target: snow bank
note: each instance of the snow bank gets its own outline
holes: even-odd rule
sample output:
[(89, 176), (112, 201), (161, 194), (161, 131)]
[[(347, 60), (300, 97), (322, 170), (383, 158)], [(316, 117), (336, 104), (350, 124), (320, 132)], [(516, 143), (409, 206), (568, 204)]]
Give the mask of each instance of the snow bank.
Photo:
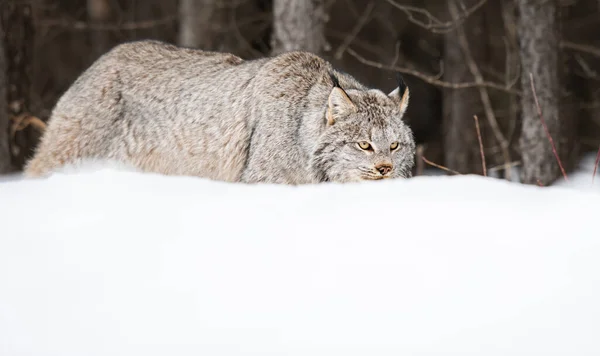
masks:
[(342, 185), (329, 184), (300, 187), (235, 185), (188, 177), (169, 177), (103, 168), (64, 173), (40, 180), (11, 180), (0, 183), (0, 213), (3, 221), (0, 239), (0, 354), (4, 356), (157, 355), (341, 355), (600, 355), (600, 237), (598, 219), (600, 196), (599, 189), (539, 188), (478, 177), (420, 177), (409, 180)]
[(572, 187), (580, 190), (600, 192), (600, 171), (596, 172), (595, 180), (593, 179), (596, 156), (596, 154), (587, 154), (580, 161), (576, 171), (568, 174), (569, 181), (565, 182), (561, 177), (553, 186), (564, 187)]

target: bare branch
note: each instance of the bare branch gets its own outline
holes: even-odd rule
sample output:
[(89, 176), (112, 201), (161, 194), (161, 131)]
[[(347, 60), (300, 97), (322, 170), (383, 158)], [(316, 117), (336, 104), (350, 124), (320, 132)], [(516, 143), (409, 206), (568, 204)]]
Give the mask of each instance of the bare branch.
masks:
[(568, 49), (588, 54), (592, 55), (596, 57), (600, 58), (600, 48), (588, 45), (575, 43), (567, 41), (561, 41), (560, 46), (565, 49)]
[(366, 59), (350, 48), (346, 51), (360, 62), (367, 65), (380, 69), (390, 70), (414, 76), (432, 85), (444, 88), (453, 89), (462, 89), (478, 87), (485, 87), (509, 93), (520, 96), (522, 92), (510, 88), (504, 85), (491, 82), (484, 81), (480, 83), (474, 82), (451, 83), (438, 79), (438, 76), (429, 75), (413, 69), (392, 65), (387, 65), (379, 62)]
[[(396, 8), (404, 12), (408, 16), (408, 20), (422, 27), (435, 33), (445, 33), (453, 30), (460, 25), (472, 14), (484, 5), (488, 0), (481, 0), (470, 8), (466, 9), (454, 19), (450, 21), (442, 21), (423, 8), (400, 4), (393, 0), (385, 0)], [(420, 16), (425, 20), (420, 20), (414, 16)]]
[(67, 28), (73, 30), (94, 30), (103, 31), (126, 30), (133, 30), (146, 29), (169, 24), (173, 23), (177, 18), (177, 16), (169, 16), (162, 19), (144, 21), (128, 22), (109, 24), (94, 24), (82, 21), (54, 20), (46, 20), (40, 23), (40, 26), (47, 27), (58, 27)]

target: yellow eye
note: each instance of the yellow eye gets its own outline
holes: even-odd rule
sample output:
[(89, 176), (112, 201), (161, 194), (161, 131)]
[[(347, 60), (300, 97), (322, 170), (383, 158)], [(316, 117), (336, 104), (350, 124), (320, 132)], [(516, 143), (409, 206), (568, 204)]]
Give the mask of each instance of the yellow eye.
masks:
[(398, 142), (393, 142), (390, 147), (391, 150), (394, 150), (398, 148), (399, 144)]
[(363, 141), (358, 143), (359, 147), (364, 150), (368, 150), (371, 149), (371, 145), (367, 142)]

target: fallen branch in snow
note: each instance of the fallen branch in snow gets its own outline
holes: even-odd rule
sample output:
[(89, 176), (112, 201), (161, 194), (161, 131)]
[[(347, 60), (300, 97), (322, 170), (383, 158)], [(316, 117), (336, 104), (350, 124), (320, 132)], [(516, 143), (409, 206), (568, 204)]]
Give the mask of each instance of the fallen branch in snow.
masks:
[(565, 170), (558, 154), (552, 137), (550, 133), (547, 125), (544, 119), (535, 88), (534, 78), (532, 73), (530, 73), (530, 77), (531, 87), (535, 102), (539, 117), (541, 121), (552, 148), (553, 153), (556, 159), (565, 181), (569, 181)]
[(479, 121), (477, 115), (474, 115), (474, 117), (476, 128), (479, 145), (481, 158), (482, 163), (483, 175), (487, 177), (487, 170), (484, 151), (481, 134), (479, 123)]
[(592, 179), (592, 184), (594, 184), (594, 182), (596, 174), (600, 159), (600, 147), (599, 147), (595, 162)]
[(445, 171), (456, 175), (462, 175), (461, 173), (450, 169), (441, 165), (440, 165), (428, 160), (425, 156), (423, 156), (421, 157), (424, 162), (429, 165)]

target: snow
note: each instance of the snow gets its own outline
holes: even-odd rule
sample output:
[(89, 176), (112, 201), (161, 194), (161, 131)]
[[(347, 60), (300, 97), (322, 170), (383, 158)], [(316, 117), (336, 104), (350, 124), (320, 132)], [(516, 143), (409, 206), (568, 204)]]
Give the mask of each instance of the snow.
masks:
[(593, 191), (600, 192), (600, 168), (596, 173), (594, 178), (594, 171), (596, 156), (596, 154), (587, 154), (581, 160), (575, 172), (568, 174), (568, 183), (562, 178), (553, 185), (563, 187), (570, 187), (586, 191)]
[(570, 185), (543, 188), (476, 176), (436, 177), (342, 185), (326, 184), (300, 187), (231, 184), (190, 177), (171, 177), (140, 173), (117, 166), (92, 165), (87, 168), (65, 170), (46, 179), (24, 180), (12, 177), (0, 183), (0, 214), (3, 220), (0, 238), (0, 356), (158, 355), (344, 355), (599, 355), (600, 351), (600, 230), (597, 220), (600, 209), (600, 181), (591, 187), (591, 174), (572, 177)]

